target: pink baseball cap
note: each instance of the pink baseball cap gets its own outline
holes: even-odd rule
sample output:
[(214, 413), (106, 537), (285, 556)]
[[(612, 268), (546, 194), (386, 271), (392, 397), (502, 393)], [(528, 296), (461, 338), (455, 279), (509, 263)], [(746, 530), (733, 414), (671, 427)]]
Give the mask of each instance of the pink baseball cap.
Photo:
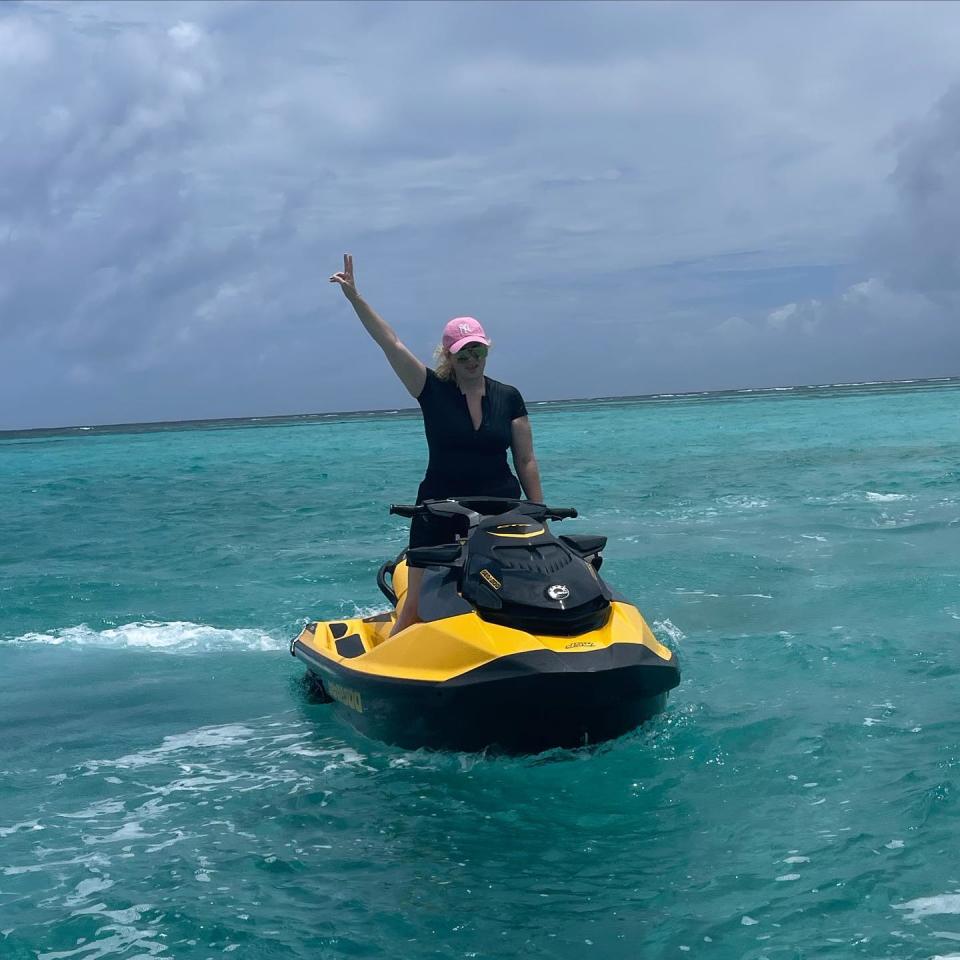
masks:
[(451, 353), (456, 353), (469, 343), (478, 343), (489, 346), (491, 341), (486, 335), (482, 325), (473, 317), (459, 317), (451, 320), (445, 326), (442, 337), (442, 344)]

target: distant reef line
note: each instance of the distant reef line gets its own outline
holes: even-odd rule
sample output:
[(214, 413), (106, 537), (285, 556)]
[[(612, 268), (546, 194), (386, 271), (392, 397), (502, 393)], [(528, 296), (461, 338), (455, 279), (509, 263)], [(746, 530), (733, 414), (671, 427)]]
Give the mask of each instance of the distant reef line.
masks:
[[(897, 380), (847, 382), (843, 383), (744, 387), (717, 390), (677, 392), (600, 397), (585, 397), (528, 401), (528, 406), (535, 408), (537, 413), (573, 407), (661, 402), (668, 403), (727, 401), (777, 397), (818, 396), (841, 393), (859, 394), (904, 389), (923, 390), (955, 386), (960, 388), (960, 377), (940, 377)], [(241, 417), (81, 425), (0, 430), (0, 440), (28, 439), (32, 438), (174, 431), (196, 429), (223, 429), (246, 427), (348, 422), (358, 420), (420, 417), (419, 407)]]

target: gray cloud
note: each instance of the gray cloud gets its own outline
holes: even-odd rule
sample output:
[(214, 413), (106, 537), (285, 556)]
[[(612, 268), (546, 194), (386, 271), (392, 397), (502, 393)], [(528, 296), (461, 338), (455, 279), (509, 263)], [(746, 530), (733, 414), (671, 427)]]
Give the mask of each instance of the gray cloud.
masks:
[[(6, 5), (0, 23), (0, 426), (272, 413), (409, 403), (326, 280), (344, 248), (354, 250), (364, 291), (425, 359), (446, 316), (472, 311), (490, 322), (498, 344), (495, 373), (538, 397), (719, 387), (743, 383), (912, 375), (934, 369), (957, 343), (938, 312), (955, 292), (956, 163), (957, 95), (949, 94), (926, 120), (922, 114), (954, 80), (960, 15), (952, 5), (881, 5), (399, 4), (87, 3)], [(886, 339), (859, 339), (882, 327)]]
[[(862, 241), (861, 266), (872, 274), (832, 296), (791, 301), (749, 320), (739, 317), (729, 318), (707, 331), (722, 356), (747, 349), (761, 357), (787, 357), (796, 378), (806, 376), (821, 380), (864, 379), (957, 375), (960, 364), (960, 191), (960, 84), (952, 86), (923, 117), (901, 126), (891, 140), (896, 149), (896, 161), (889, 179), (892, 190), (892, 207), (867, 228)], [(756, 382), (770, 382), (758, 370)]]
[(960, 84), (955, 84), (939, 101), (927, 117), (901, 132), (898, 160), (891, 179), (896, 191), (897, 204), (892, 214), (874, 230), (870, 238), (885, 272), (895, 284), (921, 293), (955, 308), (960, 287), (960, 130)]

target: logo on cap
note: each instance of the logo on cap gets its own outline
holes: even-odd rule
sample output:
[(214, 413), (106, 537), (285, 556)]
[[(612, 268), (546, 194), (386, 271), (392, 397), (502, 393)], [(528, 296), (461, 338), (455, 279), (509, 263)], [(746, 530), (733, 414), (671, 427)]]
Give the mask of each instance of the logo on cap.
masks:
[(461, 336), (468, 336), (472, 331), (471, 325), (467, 323), (461, 323), (458, 325)]

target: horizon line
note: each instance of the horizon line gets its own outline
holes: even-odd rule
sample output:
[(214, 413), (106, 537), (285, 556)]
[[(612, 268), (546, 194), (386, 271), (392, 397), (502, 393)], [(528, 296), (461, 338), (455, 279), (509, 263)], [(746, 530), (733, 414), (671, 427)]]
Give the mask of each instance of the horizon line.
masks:
[[(356, 410), (322, 411), (280, 414), (193, 418), (178, 420), (156, 420), (92, 423), (37, 427), (17, 427), (0, 429), (0, 439), (12, 434), (37, 433), (56, 433), (85, 430), (103, 430), (139, 427), (155, 427), (208, 424), (225, 424), (245, 422), (264, 422), (296, 419), (357, 417), (418, 412), (418, 406), (408, 407), (388, 407)], [(723, 389), (637, 394), (526, 400), (527, 404), (547, 405), (573, 403), (683, 399), (694, 397), (708, 397), (726, 394), (768, 392), (870, 386), (888, 386), (947, 382), (960, 379), (960, 375), (849, 382), (728, 387)]]

